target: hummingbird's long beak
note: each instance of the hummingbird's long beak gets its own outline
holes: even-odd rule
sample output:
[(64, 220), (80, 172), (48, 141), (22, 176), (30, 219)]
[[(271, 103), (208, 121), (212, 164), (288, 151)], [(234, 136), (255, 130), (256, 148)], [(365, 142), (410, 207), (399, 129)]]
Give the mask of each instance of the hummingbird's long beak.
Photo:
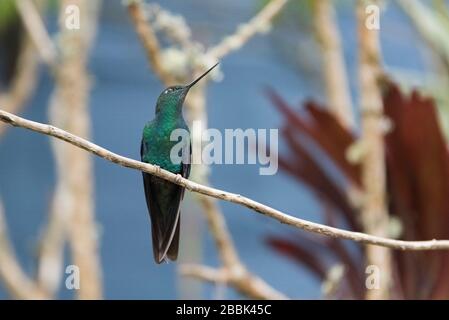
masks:
[(220, 63), (218, 61), (215, 65), (210, 68), (200, 76), (191, 83), (189, 85), (185, 86), (189, 89), (192, 87), (205, 76)]

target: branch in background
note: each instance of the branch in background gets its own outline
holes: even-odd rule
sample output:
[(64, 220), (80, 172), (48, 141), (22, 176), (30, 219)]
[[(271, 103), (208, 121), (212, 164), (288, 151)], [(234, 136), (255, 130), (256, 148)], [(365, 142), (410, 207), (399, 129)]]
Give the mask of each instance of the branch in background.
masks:
[[(24, 273), (13, 251), (12, 246), (9, 242), (6, 221), (1, 200), (0, 203), (0, 277), (3, 281), (9, 293), (13, 298), (20, 299), (50, 299), (49, 293), (42, 287), (38, 281), (34, 281)], [(37, 83), (38, 67), (38, 61), (33, 43), (29, 36), (25, 35), (22, 41), (19, 55), (18, 62), (11, 86), (7, 92), (0, 94), (0, 104), (5, 106), (8, 111), (12, 112), (19, 113), (27, 101), (34, 91)], [(0, 137), (6, 128), (4, 124), (0, 124)]]
[(287, 297), (268, 286), (264, 281), (248, 272), (247, 270), (243, 269), (242, 270), (222, 268), (223, 269), (216, 269), (205, 266), (197, 265), (185, 264), (180, 267), (180, 271), (182, 275), (196, 278), (205, 281), (217, 284), (229, 284), (242, 294), (251, 298), (256, 299), (282, 300), (287, 298)]
[(445, 67), (449, 69), (449, 42), (447, 38), (447, 29), (449, 26), (449, 21), (445, 15), (447, 13), (447, 8), (445, 4), (441, 3), (438, 8), (439, 10), (432, 11), (427, 5), (424, 5), (420, 0), (410, 1), (398, 0), (397, 3), (404, 13), (408, 15), (415, 28), (419, 33), (423, 39), (437, 54), (440, 59), (445, 63)]
[[(359, 50), (360, 103), (362, 118), (362, 143), (363, 147), (362, 166), (363, 202), (361, 215), (364, 231), (373, 235), (386, 236), (388, 230), (389, 218), (386, 203), (386, 175), (383, 127), (383, 106), (381, 92), (379, 86), (379, 81), (381, 74), (381, 53), (378, 30), (368, 28), (366, 24), (367, 17), (365, 9), (368, 4), (376, 4), (376, 1), (361, 1), (357, 1), (357, 15)], [(391, 274), (391, 259), (390, 252), (383, 248), (368, 246), (366, 249), (367, 265), (375, 265), (380, 269), (382, 276), (379, 290), (367, 290), (367, 299), (388, 299)]]
[(17, 0), (16, 3), (17, 8), (29, 37), (31, 38), (34, 44), (42, 59), (47, 65), (52, 66), (56, 65), (56, 60), (57, 56), (56, 49), (50, 37), (40, 16), (39, 11), (35, 4), (30, 0)]
[(206, 216), (211, 233), (214, 238), (221, 260), (225, 268), (232, 269), (232, 268), (239, 269), (243, 268), (240, 262), (231, 237), (228, 230), (226, 223), (215, 201), (211, 198), (204, 196), (200, 196), (199, 200), (204, 210), (205, 210)]
[[(11, 90), (7, 95), (0, 97), (9, 110), (17, 112), (31, 92), (35, 85), (37, 65), (32, 44), (37, 48), (42, 58), (56, 73), (56, 88), (51, 100), (50, 112), (54, 122), (64, 126), (76, 133), (85, 137), (89, 136), (89, 116), (86, 110), (89, 84), (86, 68), (88, 50), (93, 40), (96, 29), (96, 18), (99, 1), (67, 0), (62, 3), (60, 12), (61, 32), (60, 38), (61, 50), (61, 63), (56, 65), (57, 51), (46, 30), (37, 8), (31, 0), (20, 0), (16, 3), (23, 22), (28, 33), (19, 63), (18, 71)], [(45, 297), (32, 292), (43, 291), (48, 298), (57, 291), (62, 276), (63, 252), (66, 236), (70, 241), (73, 259), (83, 273), (81, 289), (78, 293), (81, 298), (101, 298), (101, 275), (98, 258), (95, 225), (93, 219), (91, 158), (86, 154), (64, 144), (54, 144), (59, 179), (52, 205), (49, 221), (41, 242), (38, 262), (37, 283), (27, 284), (17, 271), (11, 270), (13, 276), (22, 278), (25, 290), (29, 290), (33, 297)], [(67, 32), (65, 25), (65, 8), (74, 3), (83, 9), (82, 23), (84, 27), (78, 32), (73, 31)], [(18, 266), (17, 262), (13, 266), (12, 254), (8, 254), (9, 268)], [(72, 170), (66, 170), (66, 165), (72, 166)], [(14, 295), (21, 297), (14, 293), (15, 289), (11, 288)]]
[[(72, 259), (73, 263), (78, 266), (82, 275), (80, 279), (80, 288), (77, 293), (80, 299), (101, 299), (103, 294), (102, 281), (102, 272), (99, 254), (98, 234), (95, 217), (93, 158), (87, 155), (82, 155), (79, 151), (67, 150), (67, 160), (64, 164), (64, 170), (67, 171), (67, 165), (72, 168), (69, 181), (74, 201), (72, 204), (74, 211), (70, 222), (69, 235)], [(84, 0), (64, 0), (62, 8), (75, 4), (79, 6), (81, 14), (81, 23), (83, 27), (76, 31), (66, 29), (61, 22), (60, 28), (64, 30), (61, 35), (61, 65), (59, 70), (61, 77), (61, 93), (59, 97), (66, 105), (66, 110), (70, 120), (63, 115), (61, 120), (66, 120), (65, 124), (69, 127), (75, 128), (79, 134), (86, 138), (90, 136), (91, 125), (89, 107), (89, 100), (90, 82), (87, 68), (90, 49), (94, 41), (97, 29), (98, 10), (100, 6), (100, 1)], [(60, 109), (55, 112), (61, 115), (62, 110), (57, 100), (53, 99), (51, 108)], [(64, 22), (65, 10), (61, 9), (60, 14), (60, 20)], [(75, 55), (72, 51), (77, 47)]]
[(91, 142), (53, 126), (48, 125), (28, 120), (1, 110), (0, 111), (0, 120), (13, 126), (25, 128), (36, 132), (54, 137), (78, 147), (116, 164), (148, 173), (181, 186), (192, 192), (198, 193), (240, 205), (248, 208), (256, 212), (272, 218), (284, 224), (290, 225), (303, 230), (329, 237), (350, 240), (361, 243), (374, 245), (399, 250), (445, 250), (449, 249), (449, 240), (408, 241), (398, 240), (380, 237), (358, 232), (354, 232), (332, 227), (298, 218), (292, 216), (248, 198), (241, 195), (201, 185), (184, 178), (180, 175), (176, 175), (157, 166), (127, 158), (114, 153)]
[(182, 15), (176, 15), (164, 9), (156, 3), (152, 3), (147, 6), (147, 12), (150, 16), (149, 19), (153, 19), (152, 24), (155, 31), (164, 33), (168, 39), (170, 39), (173, 44), (177, 44), (184, 50), (188, 50), (192, 49), (192, 45), (194, 42), (191, 38), (191, 31), (184, 18)]
[[(222, 213), (213, 198), (201, 195), (199, 200), (204, 210), (211, 234), (215, 241), (222, 265), (221, 270), (217, 271), (206, 266), (201, 266), (186, 264), (180, 265), (180, 272), (182, 275), (204, 280), (218, 284), (229, 284), (242, 294), (254, 299), (286, 299), (286, 296), (272, 288), (262, 279), (256, 276), (252, 275), (240, 261)], [(213, 272), (201, 273), (208, 270)]]
[[(10, 112), (18, 114), (34, 91), (37, 83), (38, 63), (33, 45), (31, 39), (27, 36), (25, 36), (22, 42), (15, 74), (12, 80), (10, 89), (6, 92), (0, 94), (0, 105)], [(0, 124), (0, 137), (5, 129), (4, 124)]]
[(207, 54), (214, 57), (219, 60), (230, 53), (239, 49), (245, 44), (254, 36), (259, 33), (265, 32), (269, 30), (271, 22), (276, 15), (280, 12), (287, 2), (287, 0), (271, 0), (262, 10), (247, 23), (239, 26), (234, 34), (226, 37), (217, 45), (209, 49)]
[(327, 99), (327, 104), (343, 126), (350, 130), (354, 129), (355, 121), (352, 108), (352, 105), (345, 64), (338, 25), (336, 20), (334, 7), (331, 0), (321, 0), (312, 2), (314, 17), (313, 21), (317, 40), (320, 47), (322, 58), (322, 70)]
[[(58, 180), (53, 200), (49, 223), (42, 242), (40, 253), (39, 278), (43, 286), (53, 293), (57, 290), (62, 271), (64, 241), (66, 237), (69, 241), (73, 263), (78, 266), (82, 275), (81, 279), (80, 288), (77, 292), (80, 299), (98, 299), (102, 297), (101, 271), (98, 253), (97, 235), (94, 218), (92, 158), (86, 153), (60, 142), (52, 143), (56, 162)], [(86, 138), (90, 137), (90, 118), (88, 109), (89, 83), (87, 68), (88, 53), (96, 31), (96, 25), (98, 1), (78, 0), (66, 0), (61, 3), (60, 14), (60, 30), (59, 39), (60, 62), (55, 70), (56, 85), (50, 101), (49, 110), (51, 122)], [(74, 4), (78, 5), (82, 14), (80, 23), (83, 27), (78, 30), (68, 30), (65, 25), (65, 7)]]
[(151, 66), (157, 75), (161, 78), (165, 85), (169, 85), (173, 84), (174, 80), (170, 74), (164, 69), (162, 61), (160, 44), (154, 31), (151, 25), (148, 21), (147, 17), (143, 8), (141, 0), (129, 0), (128, 7), (128, 11), (131, 17), (138, 35), (146, 51), (148, 60), (150, 61)]
[(17, 261), (17, 259), (14, 255), (9, 242), (6, 227), (5, 219), (1, 202), (0, 203), (0, 276), (5, 284), (6, 287), (12, 296), (17, 299), (46, 299), (50, 297), (44, 291), (24, 273)]

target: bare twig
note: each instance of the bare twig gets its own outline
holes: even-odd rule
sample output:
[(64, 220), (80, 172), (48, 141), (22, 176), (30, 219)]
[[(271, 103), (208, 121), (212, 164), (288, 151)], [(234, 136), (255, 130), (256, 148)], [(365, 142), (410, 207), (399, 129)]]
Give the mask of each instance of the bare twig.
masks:
[(316, 36), (320, 49), (322, 57), (322, 66), (323, 78), (326, 91), (327, 103), (329, 107), (341, 124), (350, 130), (354, 128), (354, 118), (352, 109), (352, 105), (347, 77), (346, 69), (338, 26), (335, 15), (335, 11), (331, 0), (312, 1), (314, 12), (314, 24)]
[(216, 284), (221, 283), (226, 283), (230, 281), (230, 276), (225, 269), (218, 269), (206, 266), (193, 264), (187, 264), (187, 263), (180, 266), (180, 270), (181, 275), (195, 278)]
[[(189, 276), (199, 279), (222, 284), (228, 284), (244, 295), (254, 299), (286, 299), (286, 296), (271, 287), (262, 279), (250, 273), (240, 261), (222, 213), (213, 198), (200, 195), (199, 200), (204, 210), (211, 234), (215, 241), (219, 255), (223, 265), (220, 272), (205, 266), (199, 266), (184, 264), (180, 266), (180, 273), (185, 276)], [(207, 271), (203, 275), (202, 271)]]
[[(360, 103), (362, 113), (362, 143), (364, 151), (362, 161), (362, 180), (364, 193), (362, 211), (362, 220), (365, 231), (373, 235), (386, 236), (388, 228), (389, 219), (386, 204), (386, 177), (385, 158), (382, 126), (383, 118), (383, 106), (381, 93), (378, 84), (381, 73), (381, 55), (378, 31), (374, 28), (368, 28), (366, 24), (367, 16), (365, 11), (366, 5), (378, 3), (374, 1), (365, 1), (359, 0), (357, 4), (357, 11), (359, 46)], [(366, 248), (367, 264), (376, 266), (381, 269), (382, 276), (379, 290), (367, 290), (367, 298), (378, 299), (388, 299), (391, 274), (391, 259), (390, 252), (384, 248), (369, 246)]]
[(184, 187), (188, 190), (215, 198), (244, 206), (256, 212), (272, 218), (284, 224), (290, 225), (303, 230), (325, 236), (350, 240), (361, 243), (375, 245), (400, 250), (445, 250), (449, 249), (449, 240), (407, 241), (391, 239), (362, 233), (349, 231), (320, 224), (297, 218), (287, 214), (241, 195), (201, 185), (162, 169), (160, 167), (128, 158), (114, 153), (91, 142), (53, 126), (31, 121), (4, 111), (0, 109), (0, 121), (5, 122), (13, 126), (25, 128), (33, 131), (60, 139), (116, 164), (148, 173)]
[(166, 85), (173, 84), (174, 80), (171, 74), (167, 73), (163, 66), (162, 62), (160, 45), (156, 35), (153, 29), (146, 16), (140, 0), (130, 0), (128, 6), (128, 10), (140, 39), (143, 45), (146, 50), (147, 56), (155, 73), (161, 78)]
[(192, 45), (194, 42), (191, 38), (191, 31), (189, 27), (185, 21), (183, 16), (174, 14), (164, 9), (156, 3), (152, 3), (147, 6), (147, 13), (149, 13), (150, 17), (149, 19), (154, 18), (152, 22), (153, 27), (156, 32), (163, 32), (166, 36), (173, 44), (177, 44), (184, 50), (188, 50), (192, 49)]
[(46, 299), (50, 297), (45, 292), (25, 274), (18, 263), (16, 258), (11, 248), (8, 238), (2, 204), (0, 203), (0, 276), (8, 289), (8, 290), (13, 297), (19, 299)]
[(239, 270), (223, 268), (221, 269), (216, 269), (200, 265), (195, 265), (185, 264), (180, 267), (180, 271), (182, 275), (192, 277), (217, 284), (228, 283), (242, 294), (255, 299), (263, 299), (278, 300), (287, 299), (287, 297), (280, 293), (274, 290), (259, 278), (254, 276), (244, 269)]
[(234, 34), (226, 37), (218, 44), (208, 50), (208, 54), (219, 60), (226, 55), (241, 48), (245, 44), (254, 36), (258, 33), (265, 32), (269, 29), (272, 20), (281, 10), (287, 2), (287, 0), (271, 0), (262, 10), (247, 23), (239, 26)]
[(51, 66), (55, 65), (57, 56), (56, 49), (50, 37), (40, 16), (38, 9), (35, 5), (32, 0), (17, 0), (16, 3), (18, 11), (21, 17), (29, 36), (30, 36), (42, 59), (45, 63)]
[(234, 268), (238, 269), (243, 267), (240, 262), (231, 237), (228, 230), (226, 223), (223, 216), (220, 211), (216, 203), (212, 198), (204, 196), (200, 196), (199, 200), (206, 214), (206, 216), (211, 233), (214, 238), (221, 260), (223, 264), (226, 268)]

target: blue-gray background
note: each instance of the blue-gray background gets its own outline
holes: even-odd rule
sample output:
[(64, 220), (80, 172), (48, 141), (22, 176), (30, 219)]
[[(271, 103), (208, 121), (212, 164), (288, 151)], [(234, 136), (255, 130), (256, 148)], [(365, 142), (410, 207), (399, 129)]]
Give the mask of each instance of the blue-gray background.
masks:
[[(287, 19), (290, 23), (279, 22), (270, 35), (257, 36), (237, 52), (223, 59), (221, 67), (225, 77), (221, 83), (211, 83), (208, 93), (209, 126), (220, 129), (228, 128), (278, 128), (283, 121), (263, 93), (264, 85), (272, 86), (288, 101), (295, 105), (309, 96), (323, 101), (315, 67), (317, 55), (290, 15)], [(122, 155), (137, 159), (142, 126), (153, 116), (155, 100), (163, 87), (148, 67), (145, 55), (120, 1), (104, 1), (97, 38), (91, 56), (90, 69), (93, 80), (90, 105), (94, 142)], [(120, 167), (95, 157), (95, 190), (96, 216), (99, 228), (105, 297), (117, 299), (162, 299), (179, 297), (175, 264), (155, 265), (152, 256), (149, 221), (144, 200), (140, 173)], [(37, 244), (47, 213), (55, 182), (54, 164), (48, 138), (22, 129), (9, 129), (0, 143), (0, 194), (4, 203), (10, 235), (19, 260), (29, 274), (34, 274)], [(260, 276), (277, 289), (294, 298), (320, 298), (320, 284), (302, 268), (273, 252), (264, 244), (264, 237), (273, 234), (294, 234), (294, 230), (236, 205), (220, 202), (242, 260), (251, 271)], [(245, 195), (279, 209), (306, 219), (320, 221), (320, 207), (311, 193), (296, 181), (281, 172), (273, 176), (258, 176), (258, 166), (214, 165), (211, 178), (214, 186)], [(168, 0), (160, 2), (164, 7), (184, 16), (193, 30), (194, 37), (207, 45), (216, 43), (222, 36), (232, 32), (238, 24), (247, 21), (259, 9), (259, 1), (237, 1)], [(382, 21), (381, 30), (384, 59), (388, 68), (422, 70), (424, 64), (418, 49), (421, 45), (413, 29), (397, 7), (389, 4)], [(338, 7), (346, 58), (348, 62), (352, 91), (356, 93), (356, 37), (352, 1), (344, 1), (344, 5)], [(26, 107), (24, 117), (47, 123), (47, 104), (54, 83), (43, 67), (36, 93)], [(216, 251), (200, 217), (195, 220), (203, 234), (204, 264), (217, 265)], [(73, 295), (61, 285), (60, 297), (69, 299)], [(207, 299), (215, 296), (210, 287), (202, 293)], [(0, 283), (0, 298), (6, 298), (7, 294)], [(224, 297), (240, 297), (230, 289)]]

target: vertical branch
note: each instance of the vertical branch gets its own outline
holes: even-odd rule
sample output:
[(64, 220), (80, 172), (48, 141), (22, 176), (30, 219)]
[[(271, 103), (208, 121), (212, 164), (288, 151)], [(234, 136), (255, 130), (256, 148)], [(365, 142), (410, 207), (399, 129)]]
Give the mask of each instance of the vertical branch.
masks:
[(215, 241), (222, 264), (229, 270), (236, 269), (240, 271), (243, 267), (240, 261), (224, 218), (217, 205), (216, 201), (204, 195), (200, 195), (199, 200), (205, 212), (210, 231)]
[(314, 24), (315, 32), (322, 56), (322, 70), (327, 99), (327, 104), (341, 124), (350, 130), (355, 127), (353, 111), (345, 64), (338, 25), (336, 20), (334, 7), (331, 0), (321, 0), (319, 1), (313, 1)]
[[(378, 30), (367, 28), (366, 21), (365, 5), (377, 2), (359, 0), (357, 4), (357, 12), (359, 47), (359, 70), (360, 92), (360, 102), (362, 117), (362, 144), (364, 148), (362, 163), (362, 174), (364, 190), (364, 198), (362, 212), (362, 218), (365, 232), (379, 236), (386, 236), (388, 227), (388, 214), (386, 204), (385, 178), (386, 173), (383, 134), (382, 130), (383, 112), (382, 98), (379, 86), (379, 79), (381, 75), (381, 54)], [(388, 299), (391, 274), (391, 258), (389, 249), (372, 246), (367, 246), (366, 252), (368, 265), (376, 265), (380, 270), (380, 289), (368, 290), (367, 299)]]
[[(60, 243), (62, 235), (58, 230), (62, 227), (67, 231), (74, 264), (80, 268), (80, 289), (78, 293), (80, 299), (99, 299), (102, 295), (101, 274), (94, 217), (92, 160), (90, 156), (77, 149), (59, 142), (52, 142), (53, 148), (56, 160), (58, 180), (52, 207), (51, 220), (48, 231), (47, 239), (53, 239), (57, 240), (42, 248), (42, 262), (47, 261), (54, 253), (61, 254), (61, 247), (53, 247)], [(95, 33), (98, 1), (78, 0), (65, 0), (61, 3), (60, 18), (60, 35), (59, 39), (60, 55), (60, 63), (55, 70), (56, 86), (50, 102), (49, 111), (52, 124), (60, 126), (85, 138), (90, 138), (90, 119), (88, 107), (89, 83), (87, 64), (89, 49)], [(65, 8), (69, 5), (77, 5), (80, 11), (80, 29), (68, 30), (65, 23)], [(61, 258), (54, 256), (57, 260)]]

